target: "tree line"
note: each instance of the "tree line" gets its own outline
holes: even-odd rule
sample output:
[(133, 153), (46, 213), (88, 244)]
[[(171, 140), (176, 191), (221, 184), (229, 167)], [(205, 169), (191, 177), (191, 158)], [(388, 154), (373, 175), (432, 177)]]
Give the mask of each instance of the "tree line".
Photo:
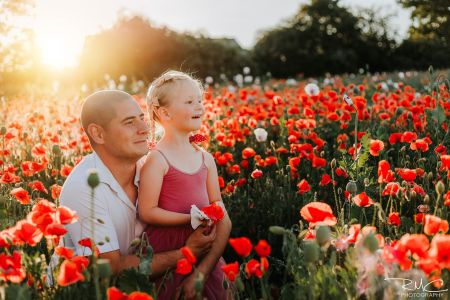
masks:
[[(290, 19), (276, 27), (261, 33), (253, 49), (244, 49), (233, 39), (214, 39), (207, 36), (176, 32), (165, 27), (156, 27), (143, 16), (119, 17), (114, 26), (86, 38), (76, 75), (85, 82), (101, 84), (106, 73), (113, 78), (118, 78), (122, 75), (137, 79), (150, 80), (165, 70), (172, 68), (194, 73), (198, 77), (203, 79), (210, 76), (216, 80), (229, 79), (242, 71), (244, 67), (250, 67), (252, 74), (262, 76), (268, 75), (278, 78), (294, 77), (299, 75), (316, 76), (326, 73), (338, 74), (345, 73), (355, 73), (362, 70), (370, 72), (421, 69), (425, 69), (432, 65), (436, 68), (446, 68), (450, 66), (450, 0), (396, 0), (405, 8), (412, 9), (411, 22), (407, 37), (401, 41), (397, 40), (395, 29), (389, 27), (389, 16), (380, 16), (376, 11), (365, 9), (355, 12), (344, 6), (340, 0), (311, 0), (309, 4), (302, 5)], [(33, 70), (33, 64), (24, 61), (18, 43), (14, 49), (0, 49), (0, 65), (13, 62), (15, 71), (25, 73)], [(0, 15), (11, 15), (19, 13), (18, 5), (13, 6), (14, 12), (4, 8)], [(30, 0), (4, 0), (4, 3), (29, 3)], [(6, 30), (7, 26), (0, 26), (0, 33)], [(14, 74), (10, 68), (0, 68)], [(6, 76), (0, 73), (0, 81)]]

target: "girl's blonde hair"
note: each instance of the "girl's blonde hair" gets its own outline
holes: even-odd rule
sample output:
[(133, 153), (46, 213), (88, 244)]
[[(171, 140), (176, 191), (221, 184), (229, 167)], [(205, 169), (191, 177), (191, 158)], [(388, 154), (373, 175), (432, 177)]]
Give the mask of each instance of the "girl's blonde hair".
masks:
[(178, 71), (173, 70), (169, 70), (164, 73), (153, 81), (150, 85), (148, 89), (146, 97), (147, 107), (149, 115), (151, 128), (151, 147), (155, 147), (156, 141), (155, 129), (156, 125), (155, 122), (160, 122), (159, 116), (156, 113), (157, 108), (167, 106), (169, 103), (168, 95), (170, 90), (181, 82), (187, 80), (193, 82), (199, 89), (201, 96), (204, 90), (201, 82), (190, 75), (186, 73)]

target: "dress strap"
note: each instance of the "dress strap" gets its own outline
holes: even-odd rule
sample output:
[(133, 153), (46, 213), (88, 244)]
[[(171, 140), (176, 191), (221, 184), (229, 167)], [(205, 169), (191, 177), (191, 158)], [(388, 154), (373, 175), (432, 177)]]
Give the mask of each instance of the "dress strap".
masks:
[(167, 163), (170, 167), (171, 165), (169, 161), (162, 151), (158, 149), (154, 149), (157, 151), (162, 155), (164, 159)]

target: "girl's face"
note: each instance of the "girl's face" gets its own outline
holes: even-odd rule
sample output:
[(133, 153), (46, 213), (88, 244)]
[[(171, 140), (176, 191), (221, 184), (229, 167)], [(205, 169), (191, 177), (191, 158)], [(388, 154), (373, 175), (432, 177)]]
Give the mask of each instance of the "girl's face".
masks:
[(203, 99), (201, 92), (197, 85), (193, 82), (189, 80), (182, 80), (168, 93), (168, 105), (161, 108), (166, 110), (162, 112), (163, 125), (167, 122), (177, 129), (189, 132), (200, 129), (204, 112)]

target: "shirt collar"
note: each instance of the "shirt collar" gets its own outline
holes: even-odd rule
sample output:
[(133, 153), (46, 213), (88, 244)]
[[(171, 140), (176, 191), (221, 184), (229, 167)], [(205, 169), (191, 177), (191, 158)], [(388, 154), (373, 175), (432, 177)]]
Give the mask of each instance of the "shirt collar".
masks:
[[(94, 150), (92, 154), (93, 155), (94, 165), (97, 170), (99, 177), (100, 182), (107, 184), (119, 197), (123, 201), (129, 206), (134, 209), (135, 208), (128, 198), (128, 197), (120, 185), (114, 177), (109, 169), (103, 162), (96, 152)], [(146, 157), (144, 155), (136, 164), (136, 172), (133, 183), (137, 186), (139, 186), (140, 172), (141, 169)]]

